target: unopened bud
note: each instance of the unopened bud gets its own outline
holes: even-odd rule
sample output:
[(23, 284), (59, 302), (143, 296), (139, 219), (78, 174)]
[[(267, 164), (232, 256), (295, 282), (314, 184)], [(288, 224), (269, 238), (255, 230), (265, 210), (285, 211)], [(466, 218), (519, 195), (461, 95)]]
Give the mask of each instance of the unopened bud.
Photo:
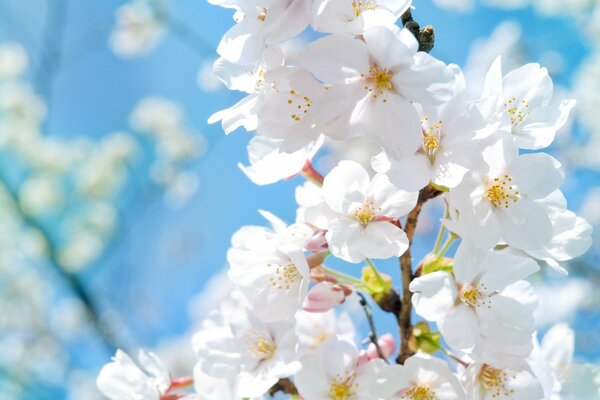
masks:
[(308, 292), (303, 304), (303, 310), (310, 312), (316, 312), (321, 313), (329, 310), (339, 304), (342, 304), (345, 300), (346, 295), (343, 287), (339, 285), (324, 281), (317, 284)]

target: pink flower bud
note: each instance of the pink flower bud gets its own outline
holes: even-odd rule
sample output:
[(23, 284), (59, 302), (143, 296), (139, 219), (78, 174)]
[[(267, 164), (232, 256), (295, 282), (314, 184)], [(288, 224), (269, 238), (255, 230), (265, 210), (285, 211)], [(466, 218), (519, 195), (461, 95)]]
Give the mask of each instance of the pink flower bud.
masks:
[[(396, 347), (394, 339), (392, 335), (388, 333), (383, 335), (378, 338), (378, 343), (381, 350), (385, 358), (389, 358), (394, 352)], [(368, 348), (367, 352), (369, 359), (374, 359), (379, 357), (378, 351), (373, 343), (371, 343)]]
[(326, 231), (322, 230), (319, 230), (307, 241), (305, 246), (308, 251), (317, 252), (325, 250), (328, 248), (328, 244), (325, 238)]
[(345, 298), (345, 291), (339, 285), (328, 282), (320, 282), (314, 286), (308, 293), (303, 304), (303, 310), (310, 312), (326, 312), (335, 306), (344, 302)]
[(361, 348), (357, 361), (357, 365), (359, 365), (359, 366), (368, 362), (369, 360), (370, 362), (370, 357), (366, 350), (362, 349)]

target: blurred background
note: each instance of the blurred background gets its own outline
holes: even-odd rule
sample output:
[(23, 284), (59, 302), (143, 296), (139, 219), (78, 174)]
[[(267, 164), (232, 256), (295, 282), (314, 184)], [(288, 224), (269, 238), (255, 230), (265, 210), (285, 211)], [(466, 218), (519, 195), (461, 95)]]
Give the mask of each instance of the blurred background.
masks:
[[(303, 182), (298, 178), (262, 188), (251, 183), (235, 164), (247, 161), (246, 148), (250, 135), (241, 131), (226, 137), (219, 126), (205, 124), (210, 114), (232, 105), (244, 95), (226, 90), (212, 74), (211, 66), (220, 37), (233, 23), (231, 12), (198, 0), (0, 0), (0, 399), (96, 399), (95, 375), (118, 347), (129, 351), (143, 347), (159, 353), (177, 376), (190, 374), (195, 359), (188, 340), (198, 322), (228, 289), (222, 274), (230, 236), (242, 225), (265, 224), (256, 209), (267, 209), (290, 223), (295, 219), (294, 188)], [(414, 0), (416, 21), (436, 27), (436, 45), (432, 54), (443, 61), (460, 64), (475, 90), (496, 55), (502, 53), (505, 72), (525, 62), (539, 62), (550, 69), (558, 96), (577, 98), (579, 104), (573, 121), (559, 136), (550, 152), (562, 162), (568, 175), (563, 188), (571, 208), (597, 227), (600, 223), (600, 1), (596, 0)], [(567, 279), (547, 269), (534, 278), (543, 304), (536, 316), (541, 332), (559, 320), (569, 322), (577, 332), (577, 360), (600, 362), (600, 237), (597, 233), (591, 252), (568, 265), (571, 275)], [(417, 234), (415, 258), (422, 257), (432, 244), (441, 207), (429, 203)], [(360, 157), (356, 149), (333, 147), (315, 163), (324, 172), (341, 156)], [(378, 315), (379, 332), (397, 332), (389, 315)], [(391, 262), (382, 268), (396, 278), (398, 267)], [(290, 49), (302, 49), (303, 39), (288, 44)], [(359, 327), (365, 318), (356, 314)]]

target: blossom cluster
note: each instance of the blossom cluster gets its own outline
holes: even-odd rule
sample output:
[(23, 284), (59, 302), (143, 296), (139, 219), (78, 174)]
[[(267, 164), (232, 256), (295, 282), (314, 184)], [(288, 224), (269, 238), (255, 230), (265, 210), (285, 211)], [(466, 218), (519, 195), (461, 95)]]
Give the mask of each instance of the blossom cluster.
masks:
[[(155, 356), (142, 355), (139, 368), (121, 352), (99, 373), (98, 386), (109, 398), (172, 399), (256, 399), (281, 391), (307, 400), (394, 399), (522, 399), (595, 398), (599, 393), (596, 385), (583, 394), (578, 383), (587, 367), (572, 364), (574, 333), (563, 324), (552, 329), (539, 344), (533, 314), (538, 299), (527, 278), (546, 266), (566, 275), (565, 263), (582, 254), (591, 246), (591, 225), (570, 211), (560, 190), (564, 175), (559, 162), (543, 150), (552, 144), (558, 130), (564, 126), (576, 101), (554, 97), (553, 83), (546, 68), (530, 63), (505, 72), (498, 56), (481, 82), (468, 82), (458, 66), (445, 63), (426, 53), (412, 31), (397, 25), (411, 12), (410, 0), (208, 0), (213, 4), (233, 9), (235, 24), (221, 39), (214, 71), (227, 87), (247, 94), (236, 104), (213, 115), (208, 122), (221, 122), (226, 134), (241, 128), (257, 132), (248, 145), (249, 165), (240, 167), (251, 180), (261, 186), (302, 174), (308, 181), (296, 189), (297, 217), (290, 225), (267, 211), (260, 211), (270, 226), (243, 226), (233, 235), (227, 257), (232, 290), (192, 339), (198, 359), (194, 372), (195, 394), (180, 392), (181, 383), (158, 366)], [(356, 300), (354, 292), (366, 293), (386, 311), (397, 313), (401, 337), (371, 333), (371, 345), (361, 349), (345, 314), (335, 314), (334, 307)], [(424, 202), (437, 198), (446, 208), (435, 245), (415, 269), (411, 267), (411, 248), (415, 225)], [(375, 150), (366, 163), (344, 159), (322, 176), (311, 160), (330, 141), (349, 142)], [(310, 28), (318, 34), (297, 57), (288, 57), (285, 44)], [(397, 282), (380, 271), (373, 261), (400, 257), (403, 279)], [(404, 290), (396, 308), (388, 303), (396, 294), (394, 282)], [(347, 266), (342, 270), (330, 268), (332, 259)], [(421, 322), (411, 323), (411, 305)], [(354, 276), (355, 264), (363, 266), (361, 277)], [(398, 364), (389, 364), (398, 347)], [(459, 241), (454, 257), (446, 253)]]

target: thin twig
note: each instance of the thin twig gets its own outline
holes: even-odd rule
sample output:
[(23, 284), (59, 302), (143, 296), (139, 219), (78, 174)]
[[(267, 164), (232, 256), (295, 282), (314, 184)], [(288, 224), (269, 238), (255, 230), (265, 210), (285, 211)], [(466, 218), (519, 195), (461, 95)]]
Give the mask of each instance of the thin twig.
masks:
[(360, 303), (365, 313), (370, 329), (369, 338), (374, 345), (380, 358), (387, 363), (389, 363), (383, 353), (379, 344), (371, 308), (370, 308), (364, 295), (360, 292), (356, 292), (360, 299)]

